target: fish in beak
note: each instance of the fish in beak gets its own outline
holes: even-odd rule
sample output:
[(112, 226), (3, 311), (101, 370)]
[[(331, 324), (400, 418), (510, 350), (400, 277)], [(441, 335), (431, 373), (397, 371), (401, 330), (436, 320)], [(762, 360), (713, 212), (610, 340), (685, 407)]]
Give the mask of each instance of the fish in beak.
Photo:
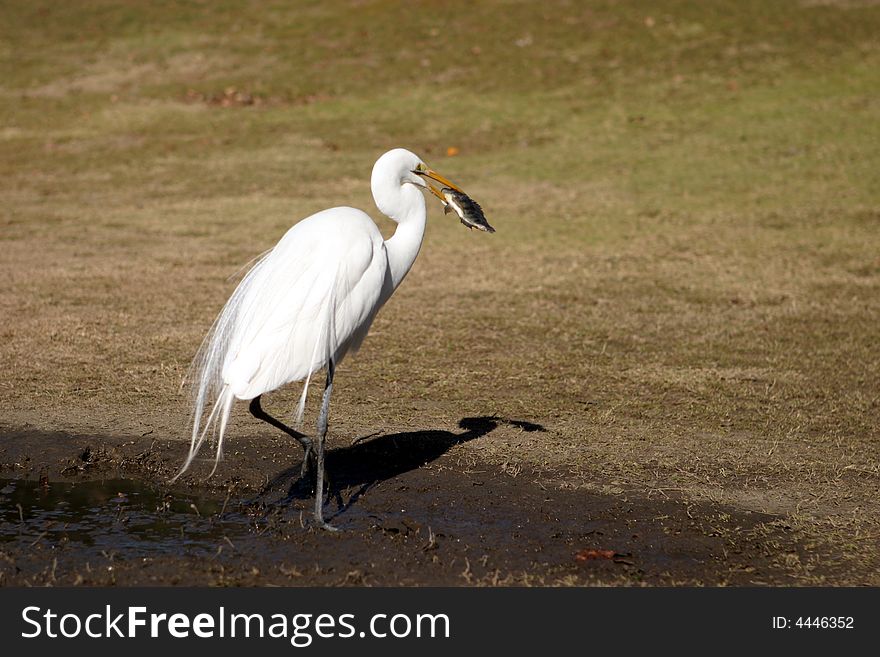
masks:
[(460, 217), (460, 221), (466, 226), (470, 228), (476, 228), (485, 232), (494, 233), (495, 229), (488, 223), (479, 204), (464, 193), (451, 188), (445, 187), (440, 192), (444, 200), (444, 212), (449, 213), (451, 209)]
[(418, 175), (439, 182), (443, 187), (439, 189), (426, 180), (427, 188), (440, 199), (444, 206), (444, 213), (454, 211), (459, 217), (462, 224), (470, 228), (474, 228), (494, 234), (495, 230), (487, 221), (479, 204), (468, 196), (461, 188), (431, 169), (415, 170)]

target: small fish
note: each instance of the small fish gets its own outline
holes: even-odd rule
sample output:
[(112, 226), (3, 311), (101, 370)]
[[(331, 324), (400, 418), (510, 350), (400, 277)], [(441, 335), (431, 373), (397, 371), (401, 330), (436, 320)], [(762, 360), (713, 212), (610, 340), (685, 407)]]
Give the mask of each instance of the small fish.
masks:
[(453, 210), (459, 216), (462, 223), (469, 228), (476, 228), (493, 234), (496, 230), (488, 223), (479, 204), (464, 193), (445, 187), (440, 190), (444, 198), (444, 212), (447, 213)]

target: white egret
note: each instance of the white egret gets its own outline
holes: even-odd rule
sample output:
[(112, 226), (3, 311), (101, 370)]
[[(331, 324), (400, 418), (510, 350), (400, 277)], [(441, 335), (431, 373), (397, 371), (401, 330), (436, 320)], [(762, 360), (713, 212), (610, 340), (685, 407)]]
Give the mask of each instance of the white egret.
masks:
[[(263, 255), (242, 279), (211, 328), (193, 363), (194, 413), (190, 450), (180, 473), (190, 466), (210, 430), (216, 441), (214, 470), (222, 455), (223, 441), (234, 400), (250, 400), (249, 412), (294, 437), (304, 449), (303, 476), (312, 462), (316, 473), (314, 518), (321, 527), (330, 528), (323, 520), (324, 448), (335, 368), (349, 352), (357, 352), (375, 316), (408, 273), (421, 247), (426, 225), (426, 203), (420, 188), (426, 188), (446, 203), (443, 193), (428, 182), (432, 180), (463, 195), (459, 187), (427, 167), (418, 156), (401, 148), (384, 153), (374, 165), (371, 178), (372, 195), (379, 210), (398, 224), (393, 236), (386, 241), (367, 213), (351, 207), (337, 207), (313, 214), (293, 226), (270, 251)], [(326, 368), (326, 381), (314, 439), (267, 414), (260, 406), (260, 396), (291, 382), (305, 381), (293, 424), (301, 422), (311, 376)]]

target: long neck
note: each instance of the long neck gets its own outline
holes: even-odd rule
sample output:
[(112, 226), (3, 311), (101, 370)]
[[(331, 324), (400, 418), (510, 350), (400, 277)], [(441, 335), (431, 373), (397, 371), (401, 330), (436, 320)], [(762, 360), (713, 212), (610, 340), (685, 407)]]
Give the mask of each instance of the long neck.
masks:
[(397, 288), (411, 268), (419, 252), (426, 228), (426, 205), (424, 197), (420, 190), (411, 184), (404, 184), (387, 191), (375, 200), (379, 209), (398, 223), (395, 233), (385, 243), (391, 277), (392, 291)]

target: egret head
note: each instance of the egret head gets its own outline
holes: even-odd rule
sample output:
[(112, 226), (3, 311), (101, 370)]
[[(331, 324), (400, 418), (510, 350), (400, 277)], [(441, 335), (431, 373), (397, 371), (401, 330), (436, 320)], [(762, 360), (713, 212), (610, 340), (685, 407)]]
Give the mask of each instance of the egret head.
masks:
[(405, 149), (399, 148), (384, 153), (376, 162), (372, 170), (371, 185), (376, 204), (383, 213), (397, 221), (408, 214), (408, 208), (413, 208), (420, 204), (424, 209), (424, 201), (419, 194), (414, 194), (414, 188), (430, 188), (436, 195), (438, 191), (425, 179), (429, 178), (447, 183), (446, 179), (432, 171), (417, 155)]
[(441, 198), (437, 189), (426, 180), (430, 179), (440, 183), (444, 186), (460, 191), (458, 187), (442, 176), (428, 167), (417, 155), (405, 149), (399, 148), (387, 152), (380, 157), (374, 165), (372, 178), (374, 182), (385, 181), (400, 185), (408, 183), (424, 188), (428, 188)]
[(387, 152), (380, 157), (374, 166), (372, 174), (372, 187), (377, 206), (387, 215), (396, 220), (401, 214), (396, 203), (399, 194), (407, 184), (427, 189), (440, 200), (447, 213), (452, 209), (467, 227), (474, 227), (490, 232), (494, 232), (493, 228), (486, 222), (479, 205), (468, 197), (461, 188), (437, 172), (431, 169), (415, 154), (405, 149), (398, 148)]

